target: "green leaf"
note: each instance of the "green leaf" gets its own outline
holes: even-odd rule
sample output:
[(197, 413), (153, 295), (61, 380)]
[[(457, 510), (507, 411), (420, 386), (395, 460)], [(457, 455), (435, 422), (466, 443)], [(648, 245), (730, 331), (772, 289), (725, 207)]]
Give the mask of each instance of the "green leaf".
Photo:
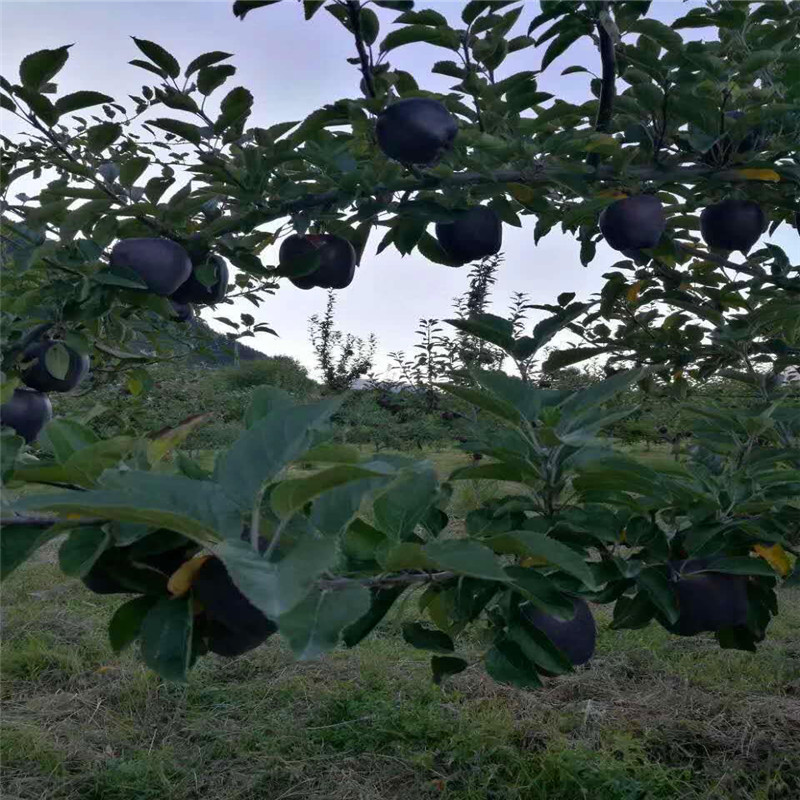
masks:
[(654, 605), (661, 611), (671, 624), (676, 624), (680, 615), (675, 595), (670, 585), (666, 567), (652, 566), (643, 569), (637, 577), (637, 583), (646, 593)]
[(543, 71), (554, 60), (568, 49), (572, 44), (583, 36), (587, 34), (587, 31), (582, 29), (570, 29), (557, 36), (549, 45), (542, 59), (540, 69)]
[(514, 336), (512, 323), (508, 320), (492, 314), (485, 313), (476, 315), (467, 319), (448, 319), (444, 321), (463, 332), (496, 345), (510, 354), (514, 348)]
[(696, 570), (697, 572), (702, 571), (708, 571), (721, 572), (730, 574), (747, 575), (770, 577), (776, 577), (776, 572), (767, 561), (761, 558), (757, 558), (746, 556), (741, 557), (730, 557), (714, 560), (713, 564), (706, 570)]
[(283, 518), (291, 516), (313, 499), (333, 489), (365, 478), (382, 477), (380, 473), (353, 465), (339, 465), (317, 473), (308, 477), (281, 481), (273, 490), (270, 496), (271, 505), (276, 514)]
[(414, 468), (402, 471), (399, 477), (373, 502), (373, 512), (376, 526), (390, 537), (399, 540), (412, 533), (425, 515), (431, 504), (436, 500), (438, 492), (438, 482), (435, 471), (429, 462), (421, 462)]
[(251, 394), (244, 421), (247, 428), (251, 428), (254, 424), (273, 411), (294, 406), (294, 401), (288, 393), (276, 387), (266, 385), (257, 387)]
[(142, 595), (126, 602), (117, 609), (110, 620), (108, 630), (110, 644), (113, 651), (118, 654), (131, 644), (140, 634), (145, 617), (159, 599), (158, 595)]
[(632, 23), (629, 28), (629, 32), (644, 34), (652, 39), (669, 51), (681, 51), (683, 47), (683, 42), (682, 37), (671, 28), (658, 20), (649, 18), (638, 20)]
[(213, 126), (216, 133), (221, 133), (231, 126), (244, 121), (249, 114), (253, 103), (253, 97), (251, 93), (243, 87), (236, 87), (229, 92), (222, 101), (220, 107), (220, 114)]
[(468, 668), (468, 662), (461, 658), (445, 656), (432, 656), (431, 661), (431, 667), (433, 675), (433, 682), (438, 685), (441, 684), (444, 678), (460, 673)]
[(111, 541), (109, 534), (99, 527), (87, 527), (76, 528), (62, 544), (59, 550), (59, 566), (62, 572), (71, 577), (82, 577), (87, 574), (96, 561), (109, 545)]
[(55, 125), (58, 119), (58, 114), (53, 104), (46, 96), (26, 87), (20, 87), (15, 93), (27, 103), (31, 110), (35, 115), (49, 126)]
[(507, 634), (510, 640), (518, 646), (526, 658), (548, 672), (556, 675), (571, 672), (573, 668), (570, 660), (561, 650), (557, 648), (546, 634), (527, 621), (523, 616), (509, 624)]
[(191, 656), (191, 644), (193, 625), (192, 598), (190, 592), (183, 596), (174, 598), (160, 598), (146, 614), (141, 626), (141, 648), (144, 662), (161, 677), (169, 681), (186, 682)]
[(89, 149), (96, 153), (102, 152), (120, 136), (122, 132), (122, 127), (119, 123), (105, 122), (91, 127), (85, 132)]
[(536, 669), (529, 659), (528, 660), (518, 645), (508, 640), (503, 640), (496, 643), (487, 654), (485, 664), (487, 673), (496, 681), (503, 684), (507, 684), (524, 689), (532, 689), (542, 687), (542, 682)]
[(150, 164), (150, 160), (148, 157), (141, 156), (129, 158), (120, 165), (120, 171), (119, 180), (122, 185), (126, 187), (131, 187), (147, 168)]
[(416, 244), (417, 248), (421, 254), (428, 260), (441, 265), (455, 267), (461, 266), (460, 262), (453, 261), (435, 238), (427, 232), (423, 232)]
[(186, 78), (203, 68), (208, 67), (221, 61), (231, 57), (233, 54), (220, 51), (211, 51), (195, 58), (187, 67), (184, 74)]
[(325, 590), (315, 589), (299, 604), (278, 619), (280, 635), (286, 639), (298, 660), (306, 660), (316, 658), (333, 649), (338, 643), (340, 635), (344, 629), (362, 617), (370, 609), (370, 594), (367, 588), (355, 583), (340, 590)]
[(58, 380), (62, 380), (66, 377), (70, 364), (70, 357), (69, 353), (64, 345), (59, 342), (46, 350), (44, 359), (46, 368), (52, 377)]
[(39, 548), (61, 533), (57, 526), (46, 524), (41, 526), (21, 525), (11, 523), (4, 525), (0, 531), (0, 580), (4, 580), (19, 566), (23, 563)]
[(447, 26), (447, 20), (443, 15), (433, 10), (427, 9), (419, 11), (408, 11), (403, 13), (394, 20), (394, 24), (414, 24), (434, 26)]
[(197, 79), (197, 85), (198, 91), (205, 96), (211, 95), (210, 94), (236, 72), (236, 68), (231, 65), (208, 66), (199, 71)]
[(192, 480), (183, 476), (131, 471), (126, 472), (104, 473), (100, 489), (82, 492), (69, 492), (22, 498), (16, 505), (24, 510), (48, 510), (68, 514), (81, 514), (131, 522), (139, 522), (176, 531), (202, 543), (214, 542), (220, 539), (238, 537), (242, 528), (241, 512), (225, 495), (224, 490), (216, 483)]
[(327, 397), (315, 404), (278, 408), (256, 422), (238, 438), (228, 451), (218, 458), (215, 470), (216, 478), (231, 500), (243, 508), (250, 508), (259, 489), (276, 475), (282, 468), (308, 450), (313, 442), (315, 432), (326, 425), (331, 415), (340, 407), (344, 397)]
[(19, 70), (20, 79), (23, 86), (34, 91), (40, 91), (44, 85), (51, 81), (54, 76), (62, 69), (69, 57), (69, 48), (73, 45), (67, 45), (54, 49), (44, 49), (31, 54), (22, 59)]
[(169, 52), (159, 45), (150, 41), (131, 37), (136, 45), (142, 53), (161, 69), (170, 77), (177, 78), (180, 74), (180, 67), (176, 59)]
[(336, 562), (337, 548), (335, 538), (318, 539), (304, 538), (279, 562), (268, 562), (255, 552), (250, 545), (237, 538), (225, 542), (217, 551), (234, 583), (253, 605), (271, 619), (277, 619), (298, 605), (308, 594), (314, 582), (322, 572), (332, 568)]
[(390, 572), (408, 570), (436, 570), (436, 562), (430, 559), (420, 543), (408, 541), (394, 544), (389, 540), (377, 549), (375, 557), (383, 569)]
[(768, 50), (762, 50), (749, 53), (744, 59), (739, 66), (739, 70), (740, 74), (745, 75), (762, 69), (772, 63), (776, 58), (779, 53)]
[(551, 351), (546, 360), (542, 366), (543, 371), (547, 372), (551, 372), (559, 370), (576, 363), (586, 360), (602, 353), (607, 352), (607, 348), (599, 347), (574, 347), (569, 349), (555, 351)]
[(100, 442), (99, 438), (90, 428), (71, 419), (53, 419), (45, 427), (40, 440), (44, 446), (54, 454), (58, 462), (64, 463), (75, 453), (82, 449)]
[(441, 384), (440, 388), (449, 393), (513, 425), (519, 425), (521, 421), (521, 416), (514, 406), (486, 392), (454, 384)]
[(344, 629), (342, 633), (342, 641), (348, 647), (353, 647), (362, 641), (384, 618), (396, 600), (408, 587), (404, 586), (373, 589), (371, 593), (371, 603), (368, 611)]
[(376, 41), (380, 30), (379, 20), (375, 12), (368, 8), (362, 6), (359, 14), (359, 18), (362, 35), (365, 43), (370, 46)]
[(234, 15), (243, 20), (248, 13), (253, 10), (272, 5), (281, 1), (279, 0), (236, 0), (233, 5), (233, 11)]
[(4, 109), (13, 113), (16, 111), (16, 107), (13, 101), (6, 95), (2, 94), (0, 97), (0, 106)]
[(114, 102), (114, 98), (95, 91), (78, 91), (73, 93), (65, 95), (55, 102), (55, 108), (59, 115), (73, 112), (85, 108), (101, 104)]
[(137, 67), (153, 73), (166, 80), (167, 76), (165, 71), (147, 61), (139, 59), (134, 59), (128, 62), (128, 63)]
[(647, 626), (655, 615), (656, 609), (647, 593), (639, 592), (633, 598), (623, 595), (619, 597), (614, 607), (613, 618), (610, 627), (615, 630), (622, 629), (638, 629)]
[(466, 72), (464, 68), (460, 66), (454, 61), (448, 60), (437, 61), (431, 70), (433, 73), (445, 75), (461, 80), (466, 76)]
[(431, 651), (438, 653), (452, 653), (455, 649), (451, 637), (444, 633), (438, 630), (427, 628), (416, 622), (407, 622), (402, 624), (402, 634), (405, 641), (416, 648)]
[(493, 552), (485, 546), (475, 541), (465, 540), (443, 540), (430, 542), (423, 547), (426, 553), (440, 568), (483, 579), (508, 582), (508, 577)]
[(173, 427), (164, 428), (148, 435), (147, 454), (148, 460), (151, 465), (158, 463), (167, 455), (181, 445), (191, 434), (204, 425), (210, 422), (214, 415), (211, 411), (204, 414), (197, 414), (182, 420)]
[(525, 555), (543, 558), (549, 563), (557, 566), (565, 572), (579, 579), (590, 589), (594, 590), (598, 588), (591, 570), (581, 554), (564, 544), (541, 533), (522, 530), (501, 534), (493, 537), (488, 542), (493, 549), (498, 552), (520, 552), (516, 550), (508, 551), (508, 547), (520, 546)]
[(410, 25), (398, 30), (390, 32), (381, 42), (380, 49), (384, 53), (406, 44), (417, 42), (424, 42), (456, 51), (459, 47), (459, 39), (457, 34), (454, 30), (447, 28), (433, 28), (422, 25)]
[(505, 573), (511, 581), (532, 603), (543, 611), (562, 620), (569, 620), (573, 618), (575, 609), (574, 602), (567, 596), (563, 594), (549, 578), (534, 569), (517, 566), (510, 566), (505, 568)]
[(153, 120), (148, 120), (147, 125), (160, 129), (173, 134), (195, 144), (199, 144), (202, 139), (202, 133), (200, 127), (191, 123), (181, 121), (167, 118), (157, 118)]

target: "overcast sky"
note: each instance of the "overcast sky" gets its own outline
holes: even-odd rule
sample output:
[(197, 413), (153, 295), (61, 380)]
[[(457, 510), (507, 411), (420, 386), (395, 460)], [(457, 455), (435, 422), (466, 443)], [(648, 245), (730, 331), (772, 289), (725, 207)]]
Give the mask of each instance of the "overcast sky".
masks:
[[(265, 127), (285, 120), (299, 120), (318, 107), (341, 98), (358, 96), (359, 73), (345, 59), (355, 54), (353, 42), (342, 26), (323, 10), (307, 23), (298, 4), (291, 0), (252, 12), (243, 22), (233, 17), (230, 0), (196, 0), (192, 2), (131, 2), (47, 0), (0, 1), (2, 32), (1, 71), (14, 82), (20, 60), (30, 52), (74, 42), (69, 62), (58, 77), (59, 94), (89, 88), (123, 99), (138, 92), (149, 75), (126, 62), (141, 56), (128, 36), (154, 40), (173, 53), (183, 67), (199, 54), (215, 49), (230, 52), (238, 72), (225, 86), (244, 85), (256, 98), (249, 124)], [(351, 287), (338, 293), (338, 325), (356, 335), (378, 334), (381, 365), (387, 352), (412, 348), (418, 318), (450, 316), (451, 299), (467, 288), (467, 270), (434, 265), (416, 254), (402, 258), (392, 246), (379, 256), (374, 255), (381, 234), (373, 236)], [(504, 226), (504, 263), (496, 286), (494, 312), (503, 314), (513, 291), (526, 291), (536, 303), (553, 302), (560, 292), (575, 291), (578, 299), (586, 298), (603, 284), (601, 276), (619, 257), (601, 242), (596, 258), (588, 268), (581, 267), (575, 240), (554, 230), (534, 247), (533, 236), (534, 217), (527, 216), (522, 229)], [(326, 290), (301, 291), (288, 284), (256, 310), (246, 301), (240, 309), (275, 327), (281, 338), (265, 335), (245, 341), (269, 354), (288, 353), (312, 367), (314, 358), (306, 334), (308, 316), (324, 309)], [(586, 37), (550, 65), (539, 81), (539, 88), (570, 102), (588, 98), (588, 76), (584, 74), (561, 76), (562, 69), (576, 63), (599, 72), (599, 56)], [(450, 57), (440, 48), (414, 43), (391, 53), (392, 65), (413, 72), (422, 88), (444, 90), (455, 81), (429, 72), (434, 61)], [(500, 76), (524, 69), (538, 69), (543, 50), (528, 49), (510, 56), (503, 65)], [(668, 22), (700, 3), (656, 0), (651, 13)], [(417, 8), (435, 8), (454, 22), (459, 19), (462, 2), (417, 2)], [(513, 35), (526, 32), (528, 23), (539, 10), (537, 2), (528, 2)], [(392, 29), (396, 12), (378, 10), (382, 36)], [(3, 132), (10, 137), (19, 130), (18, 120), (4, 116)], [(773, 240), (785, 248), (793, 246), (784, 225)], [(714, 31), (682, 31), (683, 35), (699, 38)], [(267, 250), (266, 263), (276, 263), (275, 254)], [(221, 307), (218, 313), (233, 316), (231, 307)]]

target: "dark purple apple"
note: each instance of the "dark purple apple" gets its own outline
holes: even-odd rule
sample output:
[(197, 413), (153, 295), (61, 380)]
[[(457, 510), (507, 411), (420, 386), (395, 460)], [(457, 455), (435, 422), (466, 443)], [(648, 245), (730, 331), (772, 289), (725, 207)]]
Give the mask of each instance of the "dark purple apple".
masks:
[(219, 558), (211, 556), (200, 568), (194, 577), (192, 584), (193, 595), (203, 606), (209, 629), (209, 649), (221, 655), (230, 656), (238, 655), (258, 646), (277, 630), (277, 626), (250, 602), (233, 583), (223, 563)]
[[(219, 303), (225, 297), (229, 279), (229, 270), (226, 262), (218, 256), (213, 255), (194, 264), (193, 271), (185, 282), (171, 295), (171, 299), (177, 303), (184, 304), (190, 303), (207, 305)], [(201, 282), (197, 276), (197, 271), (204, 263), (209, 263), (214, 269), (215, 280), (210, 287)]]
[(745, 255), (761, 236), (765, 228), (766, 217), (758, 202), (734, 199), (728, 199), (704, 208), (700, 216), (701, 236), (709, 247), (730, 251), (739, 250)]
[(485, 206), (475, 206), (454, 222), (436, 224), (436, 237), (449, 257), (456, 262), (465, 263), (498, 253), (502, 244), (502, 224), (498, 215), (491, 209)]
[(458, 126), (455, 118), (441, 102), (428, 98), (407, 98), (394, 103), (382, 111), (378, 118), (376, 131), (379, 147), (388, 157), (405, 164), (431, 165), (439, 161), (446, 152), (451, 149), (458, 130)]
[(0, 406), (0, 424), (11, 428), (28, 443), (36, 439), (44, 426), (52, 417), (52, 407), (48, 396), (41, 392), (30, 389), (15, 389), (11, 399)]
[(110, 258), (111, 268), (118, 267), (132, 269), (155, 295), (168, 296), (174, 293), (190, 276), (192, 269), (192, 264), (187, 251), (179, 244), (166, 238), (130, 238), (119, 241), (112, 250)]
[(618, 251), (628, 251), (656, 247), (666, 227), (666, 220), (663, 207), (659, 199), (652, 195), (638, 195), (616, 201), (604, 209), (599, 218), (599, 227), (609, 246)]
[(292, 263), (308, 257), (317, 251), (319, 258), (318, 266), (312, 273), (290, 277), (290, 281), (300, 289), (310, 289), (315, 287), (339, 289), (349, 286), (353, 279), (355, 271), (356, 255), (352, 244), (344, 238), (329, 234), (312, 234), (307, 236), (291, 235), (284, 240), (279, 251), (279, 260), (282, 267), (290, 267)]
[(714, 564), (707, 559), (688, 559), (669, 563), (671, 580), (679, 608), (680, 616), (675, 624), (664, 624), (668, 630), (678, 635), (691, 636), (701, 632), (715, 632), (725, 628), (742, 625), (747, 622), (747, 576), (702, 570), (712, 568)]
[(596, 625), (587, 603), (581, 599), (573, 598), (575, 615), (569, 620), (561, 620), (527, 603), (520, 607), (520, 611), (525, 619), (536, 628), (548, 636), (552, 643), (565, 654), (572, 664), (576, 666), (588, 662), (594, 653), (596, 642)]
[[(88, 374), (89, 366), (89, 356), (81, 354), (63, 343), (50, 340), (46, 340), (31, 344), (24, 350), (20, 359), (22, 363), (33, 362), (20, 375), (26, 386), (41, 392), (68, 392), (75, 388)], [(63, 378), (56, 378), (48, 371), (46, 363), (46, 353), (58, 344), (65, 348), (69, 361), (67, 371)]]

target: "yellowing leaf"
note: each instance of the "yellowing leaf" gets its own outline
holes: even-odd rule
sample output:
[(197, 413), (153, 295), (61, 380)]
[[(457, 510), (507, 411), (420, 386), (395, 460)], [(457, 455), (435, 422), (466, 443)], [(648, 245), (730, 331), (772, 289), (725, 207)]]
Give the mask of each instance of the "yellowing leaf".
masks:
[(629, 302), (634, 303), (637, 299), (645, 281), (638, 281), (630, 286), (626, 293), (626, 297)]
[(546, 559), (542, 557), (536, 556), (529, 556), (522, 559), (519, 565), (523, 567), (528, 567), (543, 566), (548, 563)]
[(625, 544), (627, 541), (627, 531), (628, 530), (624, 529), (621, 531), (620, 538), (620, 543)]
[(780, 575), (785, 577), (791, 571), (791, 563), (788, 555), (780, 544), (776, 544), (769, 546), (759, 544), (753, 547), (753, 551), (759, 556), (765, 559)]
[(683, 371), (684, 370), (681, 369), (677, 370), (673, 373), (672, 378), (674, 381), (678, 381), (683, 379)]
[(537, 196), (536, 190), (532, 187), (524, 184), (516, 183), (508, 183), (508, 190), (513, 197), (519, 202), (525, 205), (532, 202)]
[(604, 191), (597, 194), (596, 197), (601, 198), (607, 197), (617, 199), (623, 199), (628, 197), (628, 194), (617, 189), (610, 189), (605, 191)]
[(745, 168), (736, 171), (737, 175), (746, 179), (747, 180), (753, 180), (779, 182), (781, 179), (780, 175), (775, 171), (771, 169)]
[(213, 413), (209, 412), (192, 416), (185, 419), (172, 428), (167, 427), (148, 435), (149, 442), (147, 447), (149, 463), (154, 464), (161, 460), (171, 451), (183, 443), (191, 433), (201, 426), (209, 422), (214, 417)]
[(170, 593), (176, 596), (181, 596), (187, 593), (191, 587), (193, 581), (196, 574), (205, 562), (211, 556), (207, 555), (196, 556), (185, 562), (173, 573), (169, 579), (167, 587)]

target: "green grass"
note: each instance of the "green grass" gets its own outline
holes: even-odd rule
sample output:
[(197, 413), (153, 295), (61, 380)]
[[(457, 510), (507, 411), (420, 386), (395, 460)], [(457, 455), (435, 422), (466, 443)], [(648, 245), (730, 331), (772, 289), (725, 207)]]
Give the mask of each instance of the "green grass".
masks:
[[(474, 665), (441, 687), (431, 684), (427, 655), (404, 644), (398, 622), (413, 615), (417, 599), (411, 595), (365, 643), (354, 651), (338, 650), (321, 661), (297, 663), (277, 638), (242, 658), (227, 660), (214, 656), (202, 659), (186, 686), (165, 685), (130, 652), (115, 657), (106, 640), (105, 626), (120, 598), (95, 596), (57, 571), (53, 542), (4, 584), (2, 671), (2, 796), (21, 800), (377, 800), (441, 798), (445, 800), (718, 800), (787, 800), (800, 796), (800, 588), (781, 591), (781, 613), (756, 654), (720, 650), (711, 636), (675, 638), (656, 625), (637, 631), (611, 631), (609, 607), (595, 608), (599, 632), (597, 655), (588, 666), (530, 693), (495, 684), (482, 670), (480, 630), (459, 639), (459, 652)], [(463, 453), (429, 453), (442, 474), (467, 461)], [(466, 492), (491, 493), (504, 488), (488, 482), (463, 489), (458, 506), (475, 501)]]

